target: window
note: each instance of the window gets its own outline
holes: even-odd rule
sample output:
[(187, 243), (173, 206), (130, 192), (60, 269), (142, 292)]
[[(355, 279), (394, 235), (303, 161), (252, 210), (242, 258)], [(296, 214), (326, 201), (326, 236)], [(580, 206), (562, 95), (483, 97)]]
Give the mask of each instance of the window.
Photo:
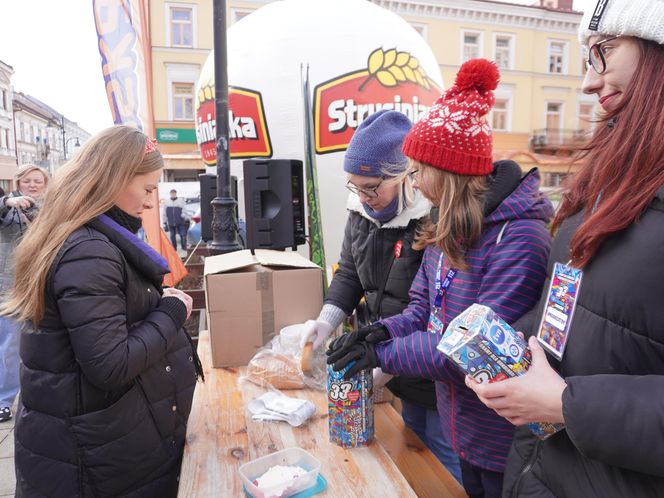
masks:
[(462, 31), (462, 55), (461, 53), (462, 62), (482, 56), (482, 32), (476, 32)]
[(192, 8), (182, 7), (170, 7), (170, 24), (171, 46), (178, 47), (193, 47), (193, 12)]
[(566, 73), (566, 55), (567, 47), (565, 42), (551, 41), (549, 43), (549, 62), (548, 69), (549, 73), (556, 73), (561, 74)]
[(578, 121), (577, 130), (580, 135), (585, 136), (592, 131), (594, 127), (594, 123), (592, 121), (594, 117), (593, 115), (594, 107), (593, 103), (585, 102), (581, 102), (578, 106)]
[(549, 144), (560, 144), (562, 137), (562, 125), (563, 121), (562, 117), (563, 109), (563, 104), (559, 102), (547, 102), (546, 107), (546, 131)]
[(498, 131), (509, 131), (509, 100), (504, 98), (496, 98), (495, 104), (492, 113), (492, 126), (493, 130)]
[(0, 91), (0, 109), (6, 110), (8, 109), (7, 100), (7, 91), (3, 89), (1, 90)]
[(420, 36), (425, 39), (427, 38), (427, 25), (425, 24), (413, 23), (409, 23), (413, 29), (415, 29)]
[(194, 89), (200, 73), (200, 66), (192, 64), (166, 63), (166, 80), (168, 111), (168, 121), (183, 120), (193, 120), (195, 117), (194, 102)]
[(231, 9), (232, 17), (232, 22), (235, 23), (239, 21), (253, 12), (253, 10), (241, 9)]
[(7, 129), (0, 128), (0, 148), (4, 149), (8, 148), (9, 139), (6, 133)]
[(494, 42), (494, 59), (498, 67), (502, 69), (512, 69), (514, 56), (513, 57), (514, 35), (495, 35)]
[(194, 120), (194, 115), (193, 85), (192, 83), (173, 83), (173, 115), (175, 120)]

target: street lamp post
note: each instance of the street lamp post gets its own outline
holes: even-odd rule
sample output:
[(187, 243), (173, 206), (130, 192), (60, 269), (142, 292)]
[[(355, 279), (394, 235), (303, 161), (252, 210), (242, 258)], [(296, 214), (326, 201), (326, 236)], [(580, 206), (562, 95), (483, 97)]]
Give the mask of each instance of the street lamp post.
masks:
[(231, 195), (230, 180), (230, 163), (228, 129), (228, 92), (226, 30), (226, 0), (213, 0), (213, 16), (215, 83), (216, 142), (217, 196), (212, 200), (213, 216), (211, 226), (213, 234), (213, 240), (207, 245), (210, 253), (215, 254), (231, 252), (242, 249), (238, 237), (238, 228), (235, 213), (236, 202)]
[[(76, 140), (74, 147), (80, 147), (79, 137), (72, 137), (65, 140), (63, 149), (64, 154), (64, 158), (66, 161), (67, 157), (66, 153), (67, 151), (67, 145), (70, 141), (75, 140)], [(64, 137), (64, 132), (63, 135)]]
[(61, 117), (61, 124), (62, 140), (63, 146), (64, 160), (66, 160), (66, 139), (65, 124), (65, 120), (64, 115), (61, 114), (60, 119)]

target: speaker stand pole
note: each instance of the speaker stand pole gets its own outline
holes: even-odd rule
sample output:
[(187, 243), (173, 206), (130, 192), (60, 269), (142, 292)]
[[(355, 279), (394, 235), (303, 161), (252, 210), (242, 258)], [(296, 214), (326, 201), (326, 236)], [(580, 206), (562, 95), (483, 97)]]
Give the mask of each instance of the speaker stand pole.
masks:
[(215, 92), (216, 138), (217, 195), (212, 201), (213, 215), (211, 226), (212, 230), (213, 240), (208, 243), (209, 254), (218, 254), (242, 250), (238, 237), (238, 227), (235, 212), (236, 201), (231, 197), (229, 144), (228, 131), (228, 88), (227, 63), (226, 10), (226, 0), (213, 0), (213, 12)]

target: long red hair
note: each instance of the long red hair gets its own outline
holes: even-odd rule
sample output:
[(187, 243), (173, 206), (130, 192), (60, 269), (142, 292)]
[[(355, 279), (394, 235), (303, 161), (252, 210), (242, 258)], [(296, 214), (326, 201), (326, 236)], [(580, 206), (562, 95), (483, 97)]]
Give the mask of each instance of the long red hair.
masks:
[(664, 46), (637, 38), (640, 49), (640, 61), (636, 71), (624, 93), (619, 107), (601, 120), (593, 137), (588, 145), (582, 149), (581, 157), (585, 159), (585, 164), (577, 174), (571, 178), (552, 226), (554, 233), (565, 219), (583, 210), (588, 213), (571, 240), (571, 258), (574, 265), (581, 267), (587, 265), (603, 242), (611, 235), (626, 228), (638, 219), (664, 182)]

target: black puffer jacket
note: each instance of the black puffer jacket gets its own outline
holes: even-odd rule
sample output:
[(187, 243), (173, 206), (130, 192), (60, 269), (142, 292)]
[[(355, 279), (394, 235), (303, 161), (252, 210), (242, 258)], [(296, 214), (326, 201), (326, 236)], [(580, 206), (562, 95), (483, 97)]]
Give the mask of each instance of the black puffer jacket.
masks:
[(175, 497), (187, 423), (196, 379), (195, 358), (191, 343), (182, 326), (185, 316), (184, 305), (174, 298), (162, 299), (160, 295), (165, 263), (161, 257), (132, 234), (103, 214), (88, 225), (77, 230), (67, 239), (54, 262), (47, 282), (45, 315), (36, 330), (24, 330), (21, 339), (21, 377), (22, 397), (16, 422), (15, 441), (15, 458), (17, 474), (17, 497), (125, 496), (142, 497)]
[[(328, 290), (324, 303), (334, 305), (350, 316), (364, 295), (367, 309), (367, 322), (399, 314), (408, 305), (410, 285), (419, 268), (423, 252), (412, 248), (418, 222), (429, 214), (430, 204), (418, 193), (413, 205), (405, 209), (396, 217), (381, 226), (366, 214), (357, 196), (350, 195), (347, 207), (349, 211), (338, 268)], [(431, 380), (400, 377), (395, 377), (387, 385), (394, 394), (424, 408), (436, 410), (435, 386)], [(390, 268), (382, 298), (377, 306), (378, 293), (388, 268)], [(393, 257), (397, 243), (400, 247), (399, 257)]]
[[(632, 498), (664, 496), (664, 300), (664, 187), (637, 221), (628, 228), (606, 240), (584, 271), (583, 279), (564, 357), (561, 363), (552, 360), (552, 364), (559, 368), (567, 383), (563, 396), (563, 413), (568, 429), (540, 443), (526, 429), (520, 427), (516, 432), (505, 475), (504, 496), (535, 497)], [(549, 276), (554, 262), (568, 262), (570, 239), (582, 221), (582, 213), (565, 220), (554, 241), (549, 264)], [(515, 327), (536, 332), (543, 303)]]

